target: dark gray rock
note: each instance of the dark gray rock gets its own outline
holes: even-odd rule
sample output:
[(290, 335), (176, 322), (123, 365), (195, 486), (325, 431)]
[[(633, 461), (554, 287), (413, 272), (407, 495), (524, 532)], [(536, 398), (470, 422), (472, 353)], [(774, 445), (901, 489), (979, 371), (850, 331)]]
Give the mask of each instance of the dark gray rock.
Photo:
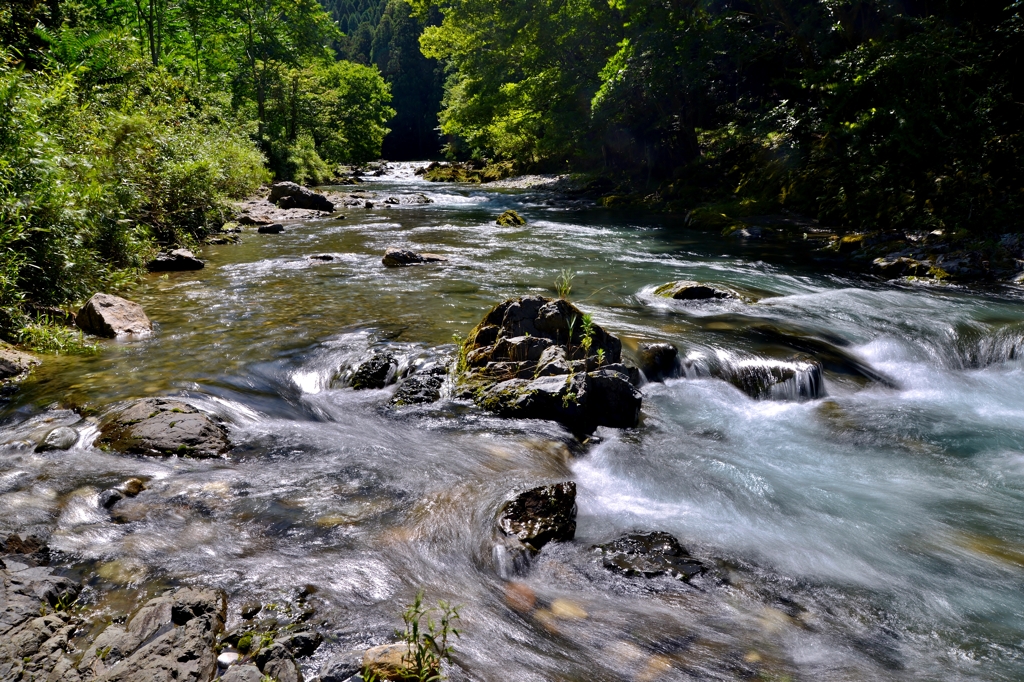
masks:
[(634, 576), (652, 577), (664, 574), (668, 574), (681, 580), (688, 580), (704, 570), (702, 563), (691, 557), (674, 536), (664, 532), (656, 531), (647, 533), (636, 533), (627, 535), (605, 544), (597, 546), (603, 556), (603, 565), (608, 569)]
[(398, 365), (397, 360), (391, 352), (385, 351), (376, 351), (372, 357), (365, 361), (357, 368), (350, 381), (352, 388), (358, 390), (383, 388), (393, 382)]
[(362, 671), (363, 657), (363, 650), (352, 650), (335, 655), (322, 666), (320, 672), (320, 682), (347, 682)]
[(99, 336), (111, 338), (127, 334), (144, 334), (152, 331), (152, 325), (141, 305), (113, 295), (97, 293), (79, 310), (76, 316), (76, 324), (85, 331)]
[(220, 682), (260, 682), (264, 679), (263, 674), (256, 665), (245, 664), (243, 665), (235, 665), (228, 668), (224, 675), (220, 678)]
[(438, 263), (448, 261), (445, 257), (436, 254), (428, 253), (418, 253), (407, 249), (403, 249), (396, 247), (388, 247), (382, 261), (385, 266), (392, 267), (399, 267), (432, 263)]
[(390, 403), (395, 406), (422, 404), (435, 402), (440, 399), (442, 390), (448, 371), (447, 366), (438, 366), (430, 370), (411, 376), (401, 382)]
[(323, 642), (323, 637), (319, 633), (308, 631), (300, 631), (283, 637), (279, 641), (294, 657), (299, 658), (311, 656)]
[(184, 271), (191, 271), (203, 269), (205, 265), (203, 261), (195, 257), (193, 253), (188, 249), (180, 248), (169, 252), (161, 253), (147, 264), (147, 269), (151, 272)]
[(105, 509), (109, 509), (124, 498), (124, 494), (116, 489), (109, 489), (99, 493), (98, 501), (100, 506)]
[[(606, 426), (616, 428), (634, 428), (639, 422), (642, 396), (630, 381), (629, 375), (612, 367), (607, 367), (586, 374), (586, 403), (587, 421), (596, 426)], [(625, 366), (619, 366), (624, 371)]]
[(179, 400), (167, 398), (147, 398), (133, 403), (111, 415), (101, 427), (101, 434), (97, 442), (99, 446), (127, 453), (138, 454), (177, 455), (200, 458), (217, 457), (227, 452), (231, 447), (225, 427), (216, 419)]
[(244, 620), (252, 620), (255, 616), (259, 614), (262, 609), (262, 605), (258, 602), (248, 602), (242, 605), (241, 610), (241, 615)]
[(680, 280), (663, 285), (655, 289), (654, 294), (678, 300), (692, 300), (733, 299), (738, 298), (734, 292), (693, 281)]
[(280, 182), (273, 185), (270, 192), (269, 201), (276, 204), (281, 208), (286, 209), (296, 208), (321, 211), (331, 213), (335, 210), (334, 204), (323, 195), (292, 182)]
[(545, 337), (520, 336), (509, 338), (503, 338), (495, 344), (492, 354), (492, 358), (508, 359), (517, 362), (535, 362), (539, 361), (544, 351), (551, 347), (553, 342)]
[(678, 349), (673, 345), (666, 343), (640, 343), (638, 349), (639, 368), (648, 381), (662, 381), (667, 378), (679, 376), (680, 367), (678, 356)]
[(75, 429), (68, 427), (59, 427), (50, 431), (36, 448), (37, 452), (52, 450), (67, 450), (74, 446), (78, 441), (79, 435)]
[(279, 682), (302, 682), (303, 678), (301, 671), (288, 649), (281, 643), (278, 642), (267, 648), (260, 650), (253, 659), (263, 674)]
[(274, 224), (262, 225), (259, 226), (257, 232), (260, 234), (280, 234), (285, 230), (284, 225), (277, 223), (272, 223)]
[(518, 538), (521, 542), (534, 550), (540, 550), (546, 543), (554, 541), (570, 541), (574, 538), (576, 529), (576, 484), (570, 481), (531, 489), (518, 495), (503, 506), (499, 515), (498, 524), (501, 530), (508, 535)]

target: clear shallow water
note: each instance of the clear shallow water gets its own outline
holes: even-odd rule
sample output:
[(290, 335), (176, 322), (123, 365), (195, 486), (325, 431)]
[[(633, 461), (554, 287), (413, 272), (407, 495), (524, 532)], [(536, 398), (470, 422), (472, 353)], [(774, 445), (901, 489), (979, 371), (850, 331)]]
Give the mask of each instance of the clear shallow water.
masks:
[[(1024, 675), (1024, 364), (1024, 304), (1013, 292), (894, 286), (818, 273), (795, 258), (685, 230), (678, 218), (560, 207), (544, 194), (420, 183), (407, 164), (361, 189), (396, 195), (424, 191), (433, 205), (348, 210), (346, 218), (293, 223), (282, 236), (246, 234), (241, 245), (205, 248), (206, 270), (150, 277), (133, 292), (158, 327), (148, 340), (105, 343), (98, 357), (55, 359), (34, 375), (3, 413), (0, 445), (0, 532), (42, 531), (89, 580), (101, 610), (125, 605), (166, 584), (205, 584), (226, 588), (234, 611), (247, 599), (275, 601), (311, 583), (328, 640), (310, 668), (336, 650), (385, 642), (416, 590), (465, 605), (454, 679), (509, 680), (804, 679), (808, 680), (1019, 679)], [(631, 431), (600, 430), (604, 442), (581, 449), (554, 423), (503, 421), (454, 402), (397, 410), (385, 407), (391, 390), (351, 392), (335, 376), (373, 347), (387, 345), (414, 364), (450, 347), (452, 333), (466, 334), (495, 302), (527, 293), (552, 294), (554, 277), (565, 267), (578, 272), (571, 298), (631, 349), (640, 340), (670, 340), (689, 358), (689, 377), (646, 386), (641, 427)], [(236, 448), (226, 460), (136, 459), (90, 448), (101, 412), (120, 399), (179, 394), (227, 419)], [(577, 542), (545, 548), (526, 574), (510, 576), (494, 528), (494, 514), (512, 489), (568, 479), (579, 483)], [(838, 355), (824, 377), (828, 397), (805, 402), (755, 401), (710, 374), (715, 367), (766, 357), (784, 358), (824, 346)], [(688, 586), (666, 578), (638, 581), (604, 571), (590, 547), (631, 530), (667, 530), (711, 569)], [(652, 296), (656, 285), (683, 278), (733, 284), (765, 295), (756, 305), (725, 302), (694, 306)], [(84, 436), (70, 452), (35, 454), (24, 440), (63, 423), (75, 423)], [(449, 256), (445, 267), (383, 268), (379, 259), (391, 243)], [(145, 476), (150, 490), (116, 506), (117, 522), (96, 506), (95, 495), (129, 476)], [(525, 583), (537, 595), (537, 608), (525, 614), (508, 607), (509, 581)], [(493, 218), (511, 206), (530, 221), (523, 229), (498, 228)], [(846, 370), (854, 360), (890, 380), (874, 383)], [(325, 252), (337, 257), (327, 263), (307, 259)]]

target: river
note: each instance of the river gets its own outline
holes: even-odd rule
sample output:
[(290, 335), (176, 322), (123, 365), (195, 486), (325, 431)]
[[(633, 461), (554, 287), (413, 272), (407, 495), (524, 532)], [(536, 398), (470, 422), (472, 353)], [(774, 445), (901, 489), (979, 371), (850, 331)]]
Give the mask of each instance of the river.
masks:
[[(66, 569), (88, 578), (87, 599), (111, 612), (175, 584), (208, 585), (228, 591), (233, 622), (244, 600), (274, 601), (312, 584), (326, 642), (305, 668), (311, 676), (333, 652), (387, 642), (416, 591), (463, 606), (452, 680), (1015, 680), (1024, 678), (1024, 309), (1018, 292), (883, 283), (824, 272), (777, 246), (736, 243), (685, 228), (680, 217), (567, 205), (540, 191), (432, 184), (413, 176), (413, 164), (399, 164), (358, 189), (396, 196), (424, 192), (434, 203), (346, 209), (344, 217), (289, 224), (282, 235), (245, 234), (241, 244), (205, 247), (205, 270), (149, 276), (127, 295), (144, 306), (157, 331), (145, 339), (103, 342), (99, 355), (48, 359), (3, 409), (0, 446), (0, 531), (46, 534)], [(375, 347), (390, 347), (411, 365), (452, 347), (452, 334), (466, 334), (492, 305), (516, 295), (554, 295), (554, 280), (564, 269), (576, 272), (570, 299), (631, 349), (640, 341), (670, 341), (686, 359), (687, 376), (645, 386), (641, 425), (632, 430), (599, 429), (599, 443), (580, 446), (556, 423), (506, 421), (455, 401), (394, 409), (386, 405), (393, 389), (352, 391), (335, 376)], [(91, 448), (97, 416), (118, 400), (178, 394), (227, 420), (235, 449), (218, 460), (130, 457)], [(577, 540), (547, 545), (525, 573), (512, 575), (501, 557), (494, 515), (512, 490), (564, 479), (578, 483)], [(707, 369), (789, 353), (808, 337), (890, 379), (878, 382), (826, 365), (823, 397), (811, 400), (753, 400)], [(710, 570), (692, 583), (606, 572), (591, 546), (633, 530), (668, 530)], [(760, 293), (760, 302), (688, 303), (654, 296), (654, 287), (677, 278), (720, 282)], [(26, 440), (57, 424), (76, 424), (84, 437), (68, 452), (34, 453)], [(446, 255), (447, 265), (385, 269), (380, 258), (390, 244)], [(96, 494), (132, 475), (148, 479), (146, 493), (118, 504), (116, 519), (96, 505)], [(529, 613), (508, 607), (511, 582), (538, 602)], [(508, 207), (528, 219), (525, 228), (498, 228), (493, 219)]]

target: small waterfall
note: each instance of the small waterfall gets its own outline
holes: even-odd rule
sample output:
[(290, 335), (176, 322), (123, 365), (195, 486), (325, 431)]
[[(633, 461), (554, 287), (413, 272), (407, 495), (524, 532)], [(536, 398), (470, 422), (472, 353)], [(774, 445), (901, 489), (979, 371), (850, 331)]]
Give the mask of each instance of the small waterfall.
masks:
[(820, 398), (826, 395), (822, 366), (817, 360), (808, 356), (798, 356), (786, 360), (758, 357), (754, 357), (737, 360), (727, 359), (721, 366), (719, 376), (755, 399), (766, 400), (804, 401)]

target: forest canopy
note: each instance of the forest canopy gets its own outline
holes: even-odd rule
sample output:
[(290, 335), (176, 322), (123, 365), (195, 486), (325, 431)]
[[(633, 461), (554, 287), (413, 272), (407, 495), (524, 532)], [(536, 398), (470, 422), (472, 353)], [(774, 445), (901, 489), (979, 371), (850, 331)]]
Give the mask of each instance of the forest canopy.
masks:
[(452, 157), (514, 161), (519, 168), (587, 170), (597, 168), (631, 177), (634, 187), (681, 209), (728, 198), (742, 203), (747, 211), (791, 210), (844, 227), (966, 230), (978, 234), (1018, 225), (1024, 197), (1022, 2), (1007, 0), (657, 0), (409, 0), (420, 15), (440, 11), (442, 22), (426, 28), (421, 39), (424, 52), (448, 65), (440, 124)]

